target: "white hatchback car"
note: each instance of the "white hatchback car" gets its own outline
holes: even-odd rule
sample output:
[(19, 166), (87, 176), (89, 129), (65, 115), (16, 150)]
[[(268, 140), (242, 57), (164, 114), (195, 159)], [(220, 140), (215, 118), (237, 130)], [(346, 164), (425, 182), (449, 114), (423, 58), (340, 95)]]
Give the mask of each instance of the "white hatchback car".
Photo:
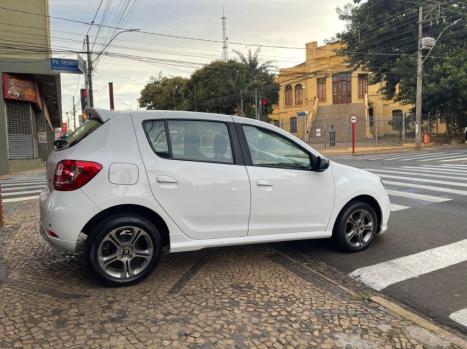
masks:
[(48, 188), (40, 194), (41, 220), (41, 234), (51, 245), (69, 251), (75, 250), (80, 233), (87, 235), (85, 246), (85, 263), (88, 270), (100, 281), (109, 285), (128, 285), (140, 281), (152, 272), (160, 259), (162, 247), (166, 246), (173, 252), (197, 250), (208, 247), (333, 237), (338, 245), (346, 251), (358, 251), (367, 247), (377, 234), (386, 231), (390, 210), (389, 198), (378, 177), (368, 172), (329, 161), (308, 145), (285, 131), (266, 123), (242, 117), (202, 113), (165, 111), (115, 112), (92, 109), (90, 119), (72, 134), (67, 141), (56, 141), (57, 149), (50, 155), (47, 166)]

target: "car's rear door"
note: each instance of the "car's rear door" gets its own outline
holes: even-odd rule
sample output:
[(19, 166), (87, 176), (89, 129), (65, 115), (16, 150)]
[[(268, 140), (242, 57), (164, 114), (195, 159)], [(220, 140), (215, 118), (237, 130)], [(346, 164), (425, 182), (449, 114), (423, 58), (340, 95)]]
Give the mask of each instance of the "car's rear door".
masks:
[(205, 116), (200, 119), (184, 118), (178, 113), (157, 114), (158, 118), (152, 119), (147, 112), (145, 117), (134, 117), (141, 150), (151, 188), (155, 198), (184, 233), (193, 239), (211, 239), (246, 236), (250, 209), (250, 187), (248, 175), (242, 159), (231, 118), (226, 116)]
[(251, 211), (248, 235), (284, 234), (293, 233), (316, 233), (316, 236), (321, 236), (326, 230), (332, 210), (334, 197), (334, 185), (331, 171), (317, 172), (311, 170), (311, 162), (310, 153), (287, 137), (269, 128), (260, 127), (254, 124), (238, 124), (238, 128), (242, 141), (251, 187)]

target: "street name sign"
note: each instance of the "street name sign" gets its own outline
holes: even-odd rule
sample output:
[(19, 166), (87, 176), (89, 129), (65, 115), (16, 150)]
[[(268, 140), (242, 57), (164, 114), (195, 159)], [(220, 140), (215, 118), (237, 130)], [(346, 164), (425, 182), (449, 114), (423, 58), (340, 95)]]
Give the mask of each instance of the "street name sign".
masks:
[(73, 59), (51, 58), (50, 63), (51, 65), (51, 69), (55, 71), (59, 71), (69, 73), (81, 74), (82, 73), (80, 69), (79, 70), (78, 60)]

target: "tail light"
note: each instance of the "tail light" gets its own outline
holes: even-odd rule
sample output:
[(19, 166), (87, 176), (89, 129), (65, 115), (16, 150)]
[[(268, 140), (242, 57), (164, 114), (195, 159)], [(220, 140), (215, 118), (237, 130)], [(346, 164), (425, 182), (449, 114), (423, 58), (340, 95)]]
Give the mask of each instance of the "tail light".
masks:
[(96, 176), (102, 168), (101, 164), (95, 162), (74, 160), (62, 160), (57, 165), (55, 169), (53, 185), (55, 190), (62, 191), (72, 191), (80, 188), (83, 186)]

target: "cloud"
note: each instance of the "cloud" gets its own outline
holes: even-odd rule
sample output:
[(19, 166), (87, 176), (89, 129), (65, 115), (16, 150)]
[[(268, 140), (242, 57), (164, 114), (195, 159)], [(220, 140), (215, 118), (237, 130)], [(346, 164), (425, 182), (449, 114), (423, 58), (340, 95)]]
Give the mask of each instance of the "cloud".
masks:
[[(344, 23), (338, 20), (335, 8), (344, 5), (349, 0), (330, 0), (326, 1), (306, 0), (196, 0), (141, 0), (125, 26), (154, 32), (219, 40), (222, 39), (221, 15), (223, 5), (227, 19), (227, 31), (230, 42), (257, 43), (275, 45), (305, 47), (305, 42), (312, 41), (322, 42), (344, 28)], [(151, 75), (156, 75), (159, 71), (166, 75), (176, 75), (189, 76), (196, 66), (183, 67), (157, 63), (146, 63), (103, 56), (99, 63), (94, 79), (95, 90), (95, 105), (108, 108), (108, 97), (107, 82), (114, 81), (116, 108), (128, 109), (128, 104), (135, 108), (141, 90)], [(209, 43), (197, 41), (183, 40), (133, 33), (126, 33), (119, 36), (108, 49), (112, 52), (205, 64), (221, 57), (221, 43)], [(50, 0), (49, 5), (52, 15), (91, 21), (98, 4), (98, 0)], [(82, 41), (88, 26), (55, 20), (51, 20), (51, 25), (54, 35), (75, 40), (52, 43), (79, 50), (82, 48)], [(304, 50), (289, 50), (265, 48), (261, 50), (262, 58), (276, 60), (279, 67), (292, 66), (304, 60)], [(63, 112), (70, 111), (71, 100), (76, 88), (77, 76), (62, 74), (62, 94)], [(233, 55), (232, 49), (245, 51), (247, 46), (229, 44), (229, 54)], [(115, 10), (125, 0), (113, 0)], [(98, 28), (92, 28), (90, 32), (92, 43)], [(100, 32), (99, 38), (111, 35), (109, 30)], [(109, 23), (114, 23), (112, 19), (116, 12), (109, 14)], [(99, 39), (96, 43), (95, 49), (100, 48)], [(79, 88), (84, 83), (81, 78)], [(99, 14), (97, 22), (101, 19)]]

